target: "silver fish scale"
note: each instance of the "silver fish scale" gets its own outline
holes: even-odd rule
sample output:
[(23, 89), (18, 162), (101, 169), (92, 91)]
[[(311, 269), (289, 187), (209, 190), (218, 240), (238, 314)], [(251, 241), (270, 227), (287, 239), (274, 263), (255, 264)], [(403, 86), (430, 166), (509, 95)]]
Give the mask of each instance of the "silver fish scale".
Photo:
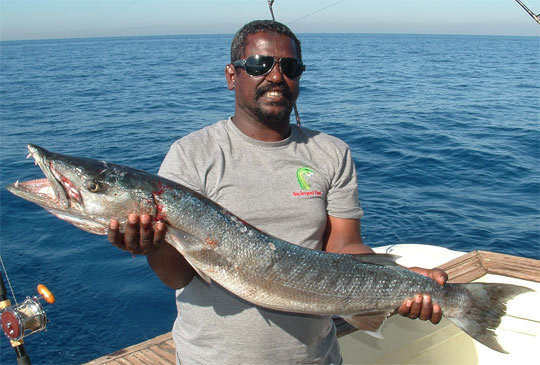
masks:
[(180, 197), (181, 207), (175, 198), (176, 212), (183, 212), (182, 217), (168, 214), (169, 224), (186, 231), (199, 239), (200, 248), (183, 253), (190, 262), (210, 278), (235, 294), (255, 304), (279, 310), (313, 314), (334, 314), (349, 315), (376, 308), (393, 309), (418, 292), (435, 294), (440, 288), (432, 280), (397, 266), (384, 266), (365, 263), (351, 256), (334, 254), (304, 248), (267, 235), (245, 223), (215, 204), (188, 193)]

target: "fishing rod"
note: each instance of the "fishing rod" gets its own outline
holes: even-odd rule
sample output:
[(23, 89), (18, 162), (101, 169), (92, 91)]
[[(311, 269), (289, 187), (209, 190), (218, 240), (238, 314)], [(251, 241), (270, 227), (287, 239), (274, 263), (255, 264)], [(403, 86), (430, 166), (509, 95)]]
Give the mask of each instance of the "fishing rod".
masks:
[(273, 11), (273, 7), (272, 9), (274, 1), (275, 0), (268, 0), (268, 4), (271, 15), (273, 20), (275, 21), (275, 17)]
[[(15, 352), (18, 365), (27, 365), (31, 364), (30, 358), (26, 352), (23, 338), (35, 333), (45, 330), (47, 322), (47, 317), (39, 301), (43, 299), (51, 304), (55, 302), (55, 298), (48, 288), (42, 284), (38, 285), (37, 290), (40, 296), (28, 297), (20, 304), (18, 304), (10, 284), (10, 287), (15, 302), (14, 306), (8, 297), (7, 292), (2, 274), (0, 272), (0, 321), (2, 330), (9, 340), (11, 345)], [(4, 272), (9, 284), (9, 278), (0, 256), (0, 259)]]
[(514, 0), (535, 20), (540, 26), (540, 13), (538, 14), (534, 14), (523, 2), (519, 0)]
[[(296, 103), (296, 101), (293, 105), (293, 108), (297, 125), (300, 127), (301, 126), (301, 122), (300, 117)], [(267, 0), (269, 8), (271, 15), (273, 21), (275, 21), (275, 18), (273, 10), (273, 6), (274, 0)]]

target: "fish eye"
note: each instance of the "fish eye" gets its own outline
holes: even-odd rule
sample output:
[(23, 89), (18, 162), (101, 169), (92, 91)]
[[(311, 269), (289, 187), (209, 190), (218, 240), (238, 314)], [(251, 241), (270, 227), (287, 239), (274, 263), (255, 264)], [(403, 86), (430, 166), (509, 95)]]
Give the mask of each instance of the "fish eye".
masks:
[(87, 182), (86, 187), (90, 192), (96, 193), (100, 191), (102, 187), (100, 183), (94, 180)]

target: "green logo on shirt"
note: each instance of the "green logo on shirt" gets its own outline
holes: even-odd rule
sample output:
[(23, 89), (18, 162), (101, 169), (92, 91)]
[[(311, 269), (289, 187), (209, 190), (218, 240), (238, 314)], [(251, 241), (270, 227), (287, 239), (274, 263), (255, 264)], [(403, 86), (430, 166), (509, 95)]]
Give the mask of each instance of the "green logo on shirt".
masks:
[(310, 186), (305, 179), (305, 177), (313, 175), (313, 170), (307, 167), (302, 167), (297, 170), (296, 175), (299, 185), (302, 190), (311, 190)]

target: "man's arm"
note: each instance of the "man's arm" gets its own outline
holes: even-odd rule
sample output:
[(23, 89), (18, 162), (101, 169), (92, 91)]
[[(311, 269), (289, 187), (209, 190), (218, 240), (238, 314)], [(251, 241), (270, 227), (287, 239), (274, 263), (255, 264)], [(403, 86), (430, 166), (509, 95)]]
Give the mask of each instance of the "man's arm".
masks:
[(364, 244), (361, 234), (361, 225), (359, 219), (348, 219), (338, 218), (328, 215), (327, 224), (324, 237), (323, 247), (323, 251), (338, 253), (358, 254), (375, 253), (372, 249)]
[[(328, 216), (327, 225), (324, 238), (323, 246), (323, 250), (329, 252), (348, 254), (359, 254), (374, 253), (373, 250), (364, 244), (361, 235), (361, 229), (360, 220), (356, 219), (345, 219)], [(442, 317), (442, 311), (438, 304), (433, 305), (430, 296), (423, 296), (419, 294), (414, 297), (405, 301), (398, 310), (399, 314), (413, 319), (418, 318), (422, 320), (429, 320), (434, 324), (439, 323)], [(447, 274), (443, 271), (439, 269), (425, 269), (416, 267), (408, 268), (408, 269), (431, 278), (441, 285), (445, 283), (448, 278)]]
[(166, 227), (164, 223), (158, 222), (152, 227), (150, 215), (143, 214), (140, 218), (134, 214), (130, 214), (123, 235), (119, 230), (119, 223), (115, 220), (111, 220), (109, 224), (108, 239), (112, 244), (121, 249), (134, 254), (146, 255), (148, 263), (154, 272), (164, 284), (173, 289), (179, 289), (187, 285), (192, 279), (195, 273), (193, 269), (179, 252), (165, 241), (165, 237)]

